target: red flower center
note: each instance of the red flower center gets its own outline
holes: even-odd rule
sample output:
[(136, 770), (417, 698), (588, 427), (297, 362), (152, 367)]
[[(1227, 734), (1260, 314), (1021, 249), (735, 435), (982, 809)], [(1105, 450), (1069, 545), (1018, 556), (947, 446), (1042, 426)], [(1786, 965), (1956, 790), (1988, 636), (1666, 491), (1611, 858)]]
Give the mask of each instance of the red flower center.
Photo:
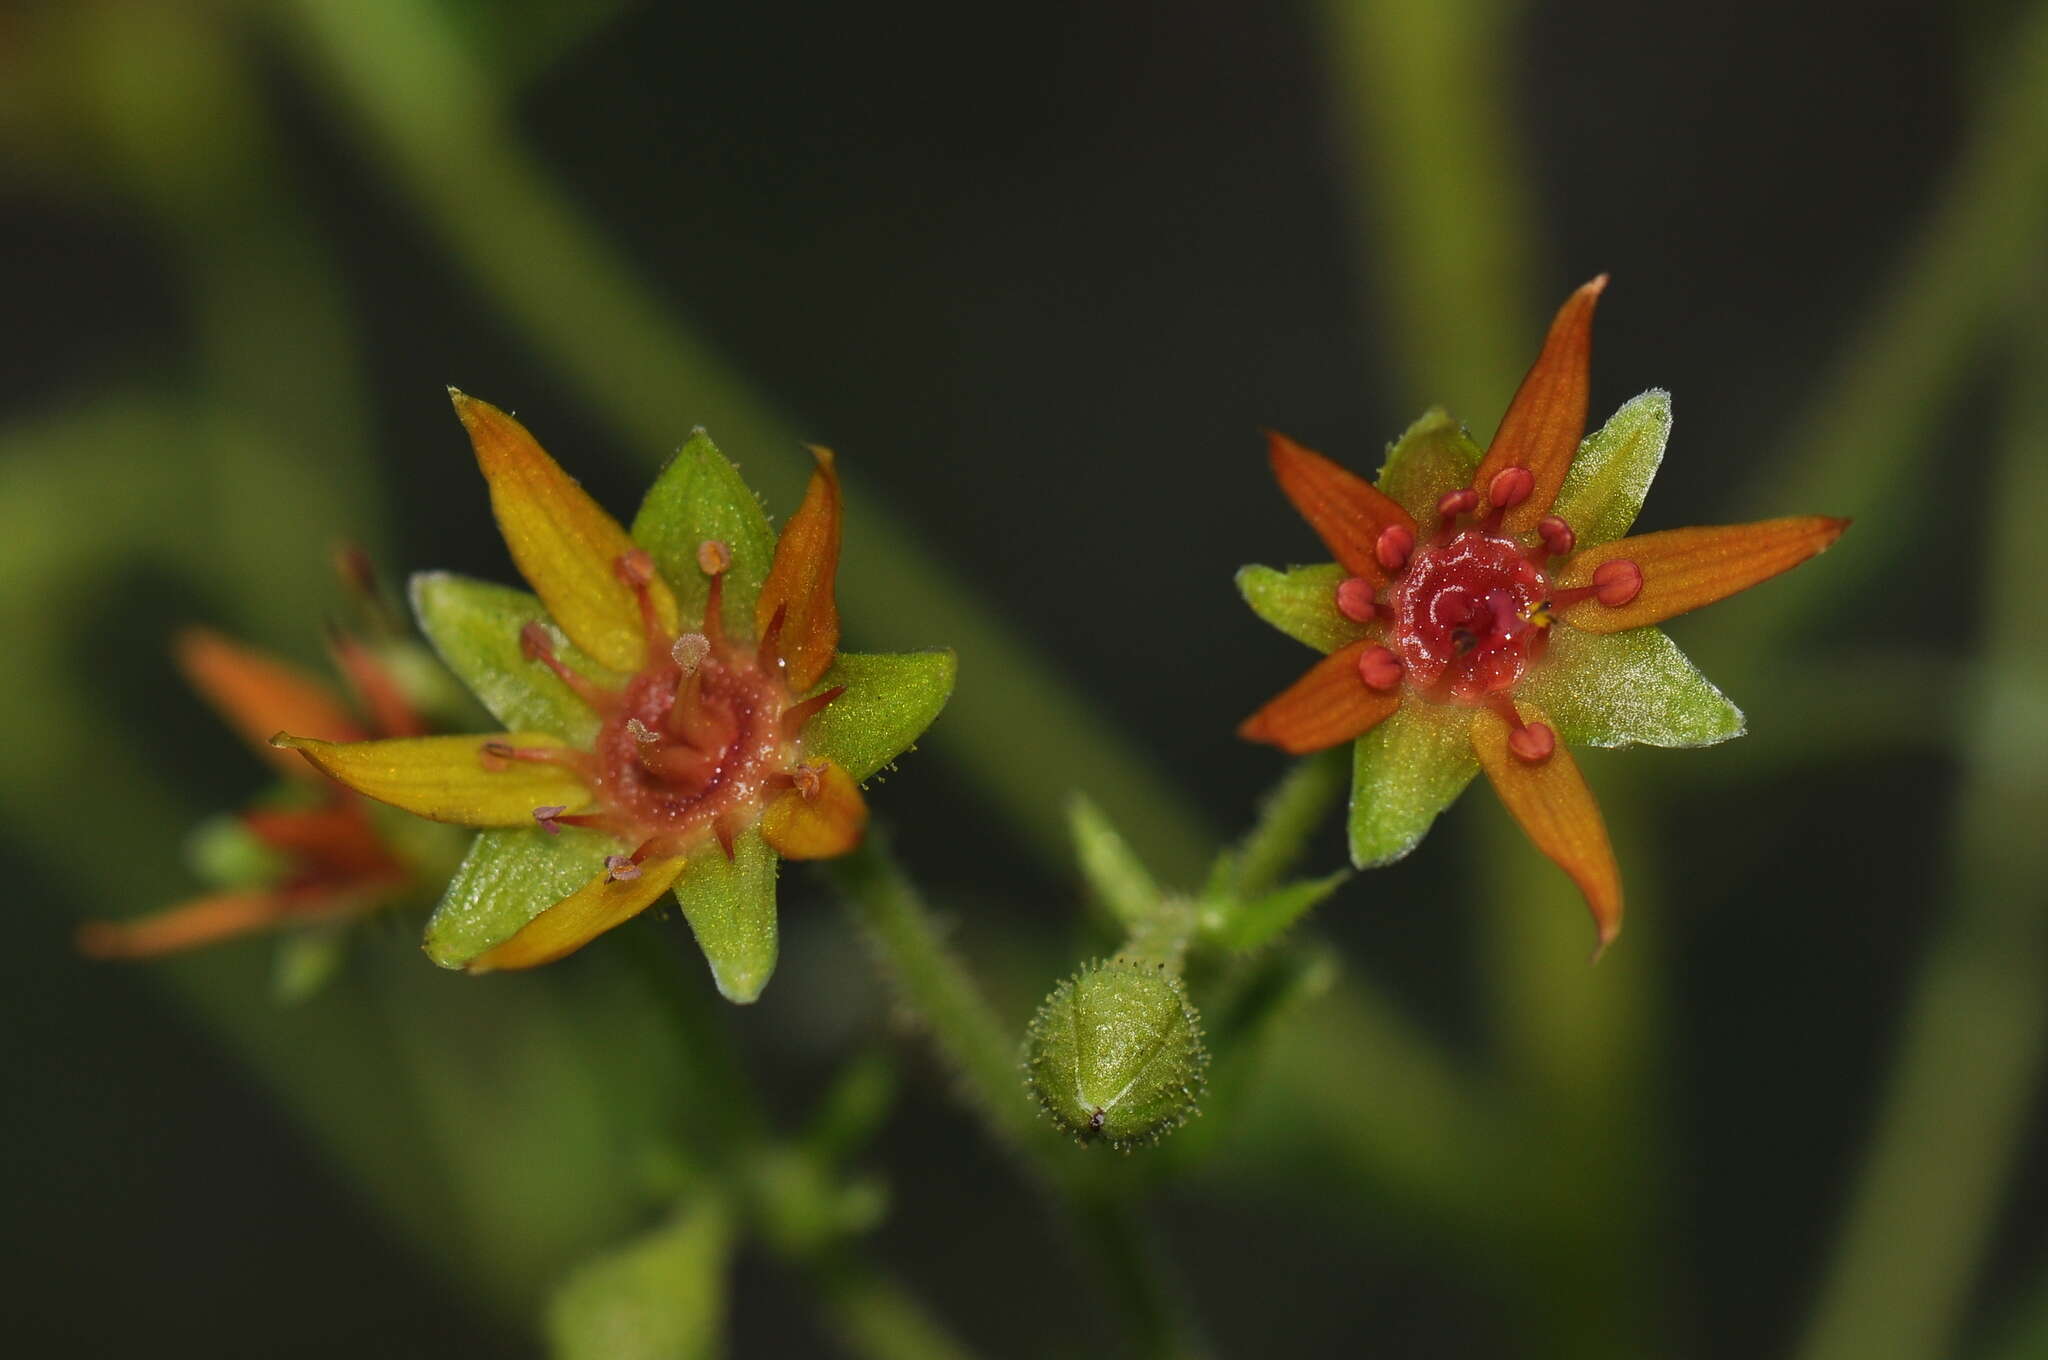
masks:
[(1392, 640), (1414, 685), (1470, 703), (1513, 689), (1543, 647), (1548, 631), (1537, 618), (1550, 595), (1550, 584), (1524, 548), (1506, 536), (1470, 529), (1413, 553), (1392, 589)]

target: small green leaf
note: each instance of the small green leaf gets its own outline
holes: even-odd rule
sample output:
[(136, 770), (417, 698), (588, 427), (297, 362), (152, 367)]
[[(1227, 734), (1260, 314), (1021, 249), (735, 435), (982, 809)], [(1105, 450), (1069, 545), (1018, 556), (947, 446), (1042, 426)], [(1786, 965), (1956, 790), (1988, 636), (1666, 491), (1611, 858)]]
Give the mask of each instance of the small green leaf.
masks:
[(1694, 747), (1714, 744), (1743, 734), (1744, 716), (1689, 660), (1661, 630), (1650, 626), (1602, 636), (1559, 626), (1553, 629), (1547, 654), (1518, 691), (1547, 715), (1560, 737), (1570, 744), (1613, 747), (1635, 743), (1663, 747)]
[(1260, 565), (1248, 565), (1237, 572), (1236, 583), (1243, 598), (1259, 617), (1284, 633), (1325, 654), (1367, 636), (1367, 628), (1338, 612), (1335, 599), (1337, 586), (1348, 576), (1342, 567), (1333, 563), (1293, 567), (1283, 571)]
[(710, 583), (696, 561), (698, 549), (707, 540), (723, 541), (733, 556), (724, 584), (722, 616), (726, 631), (734, 637), (753, 638), (755, 605), (773, 560), (777, 540), (756, 496), (701, 428), (672, 458), (647, 493), (631, 527), (631, 537), (650, 552), (674, 592), (684, 624), (693, 627), (702, 616)]
[(954, 687), (957, 662), (952, 650), (894, 654), (840, 653), (817, 687), (820, 691), (844, 684), (846, 691), (808, 722), (802, 732), (805, 756), (829, 758), (858, 780), (865, 780), (911, 746), (943, 709)]
[(1400, 504), (1418, 523), (1430, 528), (1436, 524), (1436, 505), (1444, 494), (1467, 487), (1484, 454), (1462, 427), (1440, 408), (1433, 408), (1417, 419), (1390, 449), (1377, 481), (1377, 488)]
[(1163, 895), (1150, 873), (1097, 805), (1084, 795), (1076, 794), (1069, 802), (1069, 824), (1076, 844), (1080, 867), (1091, 888), (1126, 928), (1134, 928), (1158, 908)]
[(1419, 843), (1437, 816), (1457, 798), (1479, 769), (1469, 740), (1469, 710), (1410, 701), (1355, 743), (1349, 825), (1350, 855), (1356, 868), (1380, 867), (1404, 857)]
[(1264, 945), (1281, 934), (1351, 877), (1350, 870), (1340, 870), (1322, 878), (1294, 882), (1232, 907), (1225, 913), (1222, 926), (1216, 933), (1218, 941), (1230, 949), (1249, 950)]
[(1099, 1139), (1121, 1149), (1153, 1141), (1181, 1125), (1195, 1110), (1208, 1063), (1198, 1018), (1180, 978), (1157, 964), (1119, 958), (1089, 964), (1050, 993), (1032, 1021), (1026, 1040), (1026, 1070), (1034, 1092), (1055, 1124), (1084, 1144)]
[(599, 718), (551, 671), (523, 654), (519, 635), (528, 622), (541, 622), (554, 638), (556, 654), (568, 668), (602, 685), (615, 686), (623, 679), (584, 656), (556, 629), (538, 598), (524, 591), (446, 573), (432, 572), (412, 576), (410, 596), (420, 627), (446, 664), (508, 730), (548, 731), (573, 745), (588, 747), (599, 729)]
[(736, 835), (730, 862), (715, 844), (692, 855), (674, 887), (675, 895), (709, 965), (719, 992), (728, 1000), (742, 1005), (756, 1001), (773, 972), (779, 955), (775, 882), (780, 861), (755, 827)]
[(456, 970), (517, 932), (540, 913), (577, 890), (603, 870), (606, 856), (619, 850), (616, 840), (572, 826), (553, 836), (535, 827), (486, 831), (479, 834), (426, 925), (424, 948), (432, 962)]
[(1603, 427), (1586, 437), (1574, 457), (1552, 510), (1575, 529), (1578, 547), (1590, 547), (1624, 536), (1635, 520), (1663, 456), (1673, 420), (1670, 394), (1654, 388), (1626, 402)]
[(313, 997), (332, 979), (346, 956), (348, 935), (346, 922), (330, 922), (303, 927), (286, 933), (278, 941), (272, 969), (272, 994), (281, 1004), (297, 1004)]
[(548, 1307), (547, 1331), (554, 1360), (704, 1360), (722, 1354), (727, 1271), (733, 1243), (732, 1225), (723, 1207), (707, 1202), (684, 1207), (655, 1229), (582, 1265), (559, 1286)]

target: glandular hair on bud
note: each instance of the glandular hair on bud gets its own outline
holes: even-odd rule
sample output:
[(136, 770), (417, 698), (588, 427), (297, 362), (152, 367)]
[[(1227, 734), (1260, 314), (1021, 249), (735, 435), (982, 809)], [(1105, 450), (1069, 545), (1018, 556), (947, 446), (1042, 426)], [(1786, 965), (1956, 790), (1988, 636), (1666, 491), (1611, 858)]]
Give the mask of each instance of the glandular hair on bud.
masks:
[(1053, 1123), (1085, 1145), (1099, 1140), (1122, 1150), (1156, 1141), (1195, 1114), (1208, 1062), (1197, 1013), (1180, 978), (1157, 962), (1119, 958), (1091, 963), (1055, 988), (1038, 1010), (1026, 1037), (1025, 1064), (1030, 1086)]

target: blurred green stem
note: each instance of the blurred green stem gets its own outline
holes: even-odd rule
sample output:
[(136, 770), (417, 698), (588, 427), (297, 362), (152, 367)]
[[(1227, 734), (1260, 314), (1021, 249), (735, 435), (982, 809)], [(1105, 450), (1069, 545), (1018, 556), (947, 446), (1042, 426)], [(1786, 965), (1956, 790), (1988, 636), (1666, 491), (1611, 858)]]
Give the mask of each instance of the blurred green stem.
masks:
[(1900, 1045), (1839, 1248), (1801, 1351), (1804, 1360), (1926, 1360), (1955, 1353), (1957, 1325), (1996, 1218), (2048, 1042), (2048, 917), (2041, 909), (2041, 885), (2048, 875), (2048, 656), (2039, 643), (2048, 633), (2048, 541), (2037, 521), (2048, 496), (2048, 388), (2048, 333), (2038, 320), (2048, 300), (2048, 275), (2035, 263), (2011, 319), (2021, 343), (2012, 375), (2013, 402), (1986, 511), (1982, 655), (1964, 748), (1965, 774), (1953, 815), (1952, 862), (1937, 935), (1903, 1018)]
[[(440, 8), (417, 0), (363, 6), (343, 0), (293, 0), (297, 32), (326, 82), (448, 245), (450, 257), (541, 353), (565, 371), (636, 446), (669, 449), (694, 425), (703, 425), (749, 464), (750, 478), (776, 503), (795, 504), (808, 462), (790, 425), (707, 344), (665, 310), (658, 296), (519, 146), (501, 96), (448, 30)], [(1043, 657), (1002, 622), (1002, 613), (919, 546), (916, 532), (859, 482), (848, 473), (843, 608), (852, 631), (881, 646), (952, 645), (971, 668), (931, 744), (955, 758), (1014, 824), (1049, 851), (1066, 849), (1060, 792), (1085, 773), (1088, 786), (1105, 805), (1129, 810), (1129, 831), (1156, 863), (1192, 876), (1212, 841), (1189, 801)]]
[(838, 1249), (814, 1264), (811, 1274), (824, 1305), (829, 1325), (850, 1352), (867, 1360), (970, 1360), (971, 1354), (891, 1277), (867, 1264), (857, 1249)]

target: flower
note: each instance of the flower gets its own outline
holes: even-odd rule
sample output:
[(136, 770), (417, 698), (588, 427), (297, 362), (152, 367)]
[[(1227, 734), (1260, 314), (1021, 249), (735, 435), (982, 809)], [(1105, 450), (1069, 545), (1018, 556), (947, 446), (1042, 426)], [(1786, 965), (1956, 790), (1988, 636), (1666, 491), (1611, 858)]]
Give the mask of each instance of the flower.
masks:
[(340, 562), (378, 636), (366, 640), (337, 628), (330, 633), (330, 649), (356, 697), (356, 709), (325, 683), (281, 659), (208, 629), (188, 628), (174, 641), (173, 656), (189, 682), (282, 776), (283, 784), (238, 813), (203, 823), (193, 840), (193, 858), (214, 891), (133, 920), (86, 922), (77, 933), (78, 948), (91, 957), (136, 959), (163, 955), (265, 930), (285, 929), (276, 973), (283, 998), (301, 999), (326, 980), (339, 960), (341, 926), (425, 894), (422, 884), (453, 864), (457, 849), (438, 836), (411, 831), (371, 803), (320, 777), (296, 756), (268, 745), (268, 736), (286, 727), (336, 741), (355, 741), (371, 734), (414, 735), (427, 730), (422, 708), (447, 682), (416, 644), (385, 625), (365, 558), (346, 552)]
[(1623, 906), (1619, 876), (1600, 812), (1567, 745), (1705, 745), (1741, 734), (1742, 716), (1653, 625), (1761, 582), (1826, 549), (1849, 521), (1812, 515), (1729, 527), (1679, 529), (1625, 538), (1662, 455), (1671, 422), (1669, 395), (1654, 389), (1632, 400), (1584, 443), (1592, 316), (1607, 277), (1584, 284), (1562, 306), (1485, 454), (1440, 410), (1424, 415), (1391, 450), (1376, 486), (1278, 434), (1269, 435), (1271, 467), (1284, 492), (1338, 560), (1334, 565), (1290, 569), (1244, 568), (1237, 583), (1255, 612), (1325, 654), (1327, 658), (1241, 725), (1239, 735), (1301, 754), (1356, 741), (1349, 849), (1361, 869), (1403, 857), (1480, 768), (1534, 845), (1573, 877), (1591, 907), (1602, 950), (1619, 932)]
[(672, 460), (648, 494), (630, 533), (598, 506), (515, 419), (486, 403), (450, 391), (489, 488), (494, 512), (515, 563), (539, 597), (435, 572), (414, 577), (411, 596), (421, 627), (447, 664), (509, 730), (501, 734), (340, 743), (284, 732), (275, 739), (354, 790), (421, 816), (483, 829), (427, 927), (426, 950), (438, 964), (478, 972), (529, 967), (559, 959), (674, 892), (727, 998), (753, 1001), (772, 972), (777, 950), (774, 886), (778, 858), (811, 859), (843, 855), (860, 841), (868, 813), (858, 783), (889, 763), (927, 727), (952, 691), (953, 654), (841, 655), (834, 585), (841, 534), (841, 495), (832, 454), (821, 448), (803, 502), (776, 538), (752, 493), (701, 430)]

